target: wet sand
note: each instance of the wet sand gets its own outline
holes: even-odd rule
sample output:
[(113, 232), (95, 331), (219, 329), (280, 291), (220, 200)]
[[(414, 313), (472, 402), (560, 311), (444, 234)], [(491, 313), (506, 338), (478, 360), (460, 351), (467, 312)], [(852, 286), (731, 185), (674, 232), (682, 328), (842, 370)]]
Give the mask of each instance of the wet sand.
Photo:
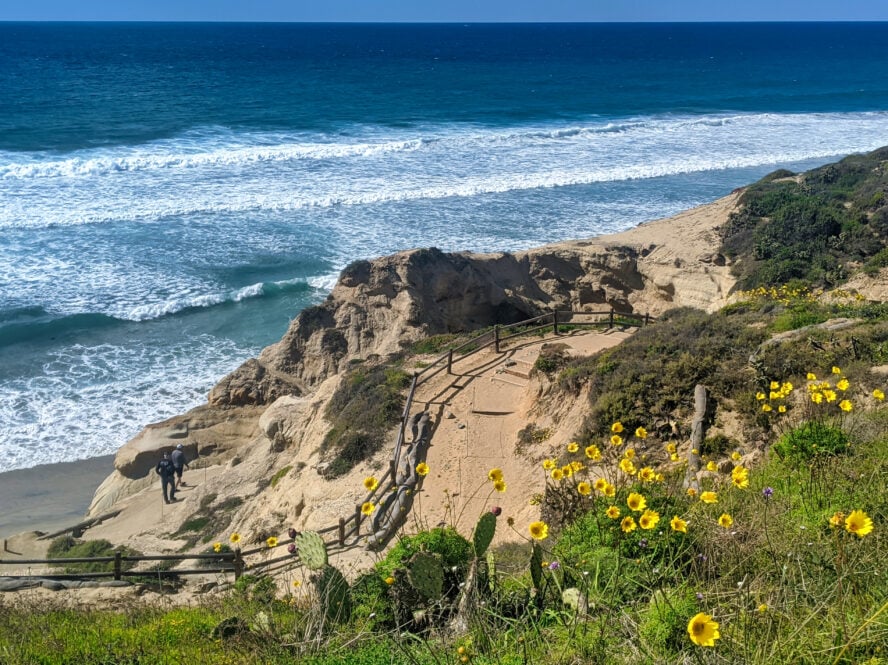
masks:
[(113, 470), (113, 455), (72, 462), (51, 464), (0, 473), (0, 538), (6, 538), (18, 533), (33, 531), (52, 532), (83, 520), (96, 489)]

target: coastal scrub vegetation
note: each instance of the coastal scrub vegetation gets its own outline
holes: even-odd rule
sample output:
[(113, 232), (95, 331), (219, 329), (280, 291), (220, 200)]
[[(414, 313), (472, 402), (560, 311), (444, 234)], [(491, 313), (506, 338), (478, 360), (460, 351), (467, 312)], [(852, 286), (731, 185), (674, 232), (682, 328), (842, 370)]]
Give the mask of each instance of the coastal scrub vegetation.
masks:
[(856, 266), (865, 265), (871, 272), (887, 264), (886, 243), (888, 239), (888, 147), (870, 153), (850, 156), (838, 162), (798, 175), (781, 169), (747, 188), (740, 198), (740, 209), (732, 215), (723, 232), (723, 253), (734, 260), (733, 269), (743, 288), (784, 284), (794, 280), (802, 280), (811, 285), (835, 286), (844, 282)]
[(367, 459), (380, 450), (385, 441), (386, 434), (399, 419), (404, 403), (403, 390), (410, 384), (410, 375), (400, 369), (398, 361), (385, 364), (359, 365), (351, 369), (343, 379), (326, 407), (325, 416), (332, 426), (322, 442), (323, 477), (334, 478), (344, 475), (357, 464)]

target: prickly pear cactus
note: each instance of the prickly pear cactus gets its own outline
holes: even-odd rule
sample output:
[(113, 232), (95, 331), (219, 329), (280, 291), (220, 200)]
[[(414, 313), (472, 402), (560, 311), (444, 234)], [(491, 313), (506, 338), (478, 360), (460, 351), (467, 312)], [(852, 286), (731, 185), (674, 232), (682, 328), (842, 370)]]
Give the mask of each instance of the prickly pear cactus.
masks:
[(327, 565), (323, 569), (321, 573), (314, 578), (315, 583), (319, 596), (319, 601), (325, 617), (328, 622), (337, 623), (347, 622), (351, 614), (351, 598), (348, 584), (341, 572), (335, 567)]
[(496, 518), (494, 514), (490, 512), (486, 512), (481, 515), (476, 525), (473, 536), (473, 544), (476, 557), (483, 557), (494, 536), (496, 527)]
[(530, 570), (533, 586), (538, 590), (540, 589), (542, 582), (542, 551), (538, 543), (534, 543), (533, 546), (530, 562)]
[(426, 599), (433, 600), (440, 598), (443, 591), (444, 573), (442, 565), (438, 558), (425, 552), (418, 552), (411, 559), (408, 570), (408, 579), (413, 587)]
[(306, 531), (296, 536), (294, 540), (297, 547), (300, 558), (304, 565), (311, 570), (316, 571), (323, 569), (327, 565), (328, 559), (326, 545), (321, 537), (318, 533), (311, 531)]
[(491, 592), (495, 591), (496, 585), (496, 564), (495, 557), (492, 551), (488, 551), (486, 555), (488, 578), (488, 585)]

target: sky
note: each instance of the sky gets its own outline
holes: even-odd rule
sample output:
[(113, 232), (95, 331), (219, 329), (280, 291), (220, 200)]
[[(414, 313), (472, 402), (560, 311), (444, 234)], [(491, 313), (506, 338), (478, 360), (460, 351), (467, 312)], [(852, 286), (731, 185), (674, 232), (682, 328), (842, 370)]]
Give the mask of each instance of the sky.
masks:
[(190, 0), (0, 0), (0, 21), (261, 21), (294, 22), (597, 22), (624, 21), (888, 21), (888, 2), (871, 0), (742, 0), (735, 2), (720, 0)]

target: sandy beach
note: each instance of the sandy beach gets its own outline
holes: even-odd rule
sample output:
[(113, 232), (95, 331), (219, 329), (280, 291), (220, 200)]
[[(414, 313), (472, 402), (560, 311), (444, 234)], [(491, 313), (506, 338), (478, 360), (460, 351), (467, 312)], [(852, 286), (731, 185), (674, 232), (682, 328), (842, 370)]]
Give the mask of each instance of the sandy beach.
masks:
[(37, 531), (51, 532), (81, 521), (88, 508), (96, 488), (113, 470), (113, 454), (79, 461), (44, 465), (0, 473), (0, 538), (4, 538), (26, 531)]

